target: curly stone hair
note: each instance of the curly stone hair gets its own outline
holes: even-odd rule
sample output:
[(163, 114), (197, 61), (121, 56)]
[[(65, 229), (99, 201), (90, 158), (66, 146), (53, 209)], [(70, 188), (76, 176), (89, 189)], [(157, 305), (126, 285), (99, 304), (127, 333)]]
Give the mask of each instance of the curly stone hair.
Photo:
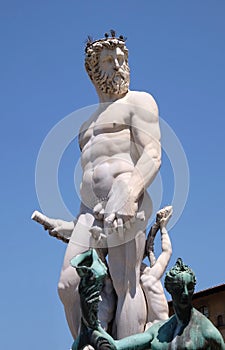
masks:
[(174, 284), (175, 280), (179, 275), (180, 274), (184, 272), (188, 273), (192, 278), (193, 285), (197, 284), (196, 283), (196, 278), (194, 273), (192, 269), (191, 269), (186, 265), (183, 262), (181, 258), (178, 258), (176, 262), (175, 266), (172, 267), (166, 274), (164, 285), (167, 291), (171, 294), (172, 286)]

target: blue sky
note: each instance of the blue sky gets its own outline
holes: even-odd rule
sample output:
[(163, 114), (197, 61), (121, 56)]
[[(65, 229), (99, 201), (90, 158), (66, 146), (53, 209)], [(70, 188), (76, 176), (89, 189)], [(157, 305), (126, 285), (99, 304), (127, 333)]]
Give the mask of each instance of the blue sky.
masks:
[[(35, 188), (35, 166), (38, 153), (44, 139), (54, 125), (74, 111), (97, 102), (97, 96), (84, 70), (84, 43), (88, 33), (97, 39), (111, 28), (128, 37), (127, 44), (130, 53), (131, 89), (150, 92), (158, 103), (161, 117), (168, 123), (180, 140), (187, 158), (190, 172), (190, 187), (188, 199), (182, 215), (170, 233), (173, 245), (173, 252), (170, 267), (179, 256), (193, 268), (197, 276), (197, 291), (225, 282), (224, 269), (225, 257), (224, 253), (225, 239), (224, 190), (225, 168), (224, 158), (225, 144), (224, 132), (225, 126), (225, 23), (224, 19), (225, 5), (224, 0), (154, 1), (104, 1), (20, 0), (0, 0), (1, 65), (0, 94), (1, 98), (0, 109), (2, 126), (1, 143), (1, 211), (2, 215), (1, 266), (1, 290), (0, 307), (1, 311), (0, 326), (1, 332), (0, 347), (5, 350), (15, 347), (26, 350), (52, 349), (57, 350), (68, 349), (72, 342), (65, 320), (62, 306), (57, 295), (57, 283), (66, 245), (51, 238), (35, 223), (29, 219), (33, 210), (40, 209)], [(73, 172), (80, 155), (75, 141), (65, 152), (59, 171), (59, 184), (65, 203), (75, 215), (78, 209), (79, 201), (74, 189)], [(174, 184), (170, 163), (164, 153), (161, 174), (163, 181), (163, 194), (162, 205), (171, 203)]]

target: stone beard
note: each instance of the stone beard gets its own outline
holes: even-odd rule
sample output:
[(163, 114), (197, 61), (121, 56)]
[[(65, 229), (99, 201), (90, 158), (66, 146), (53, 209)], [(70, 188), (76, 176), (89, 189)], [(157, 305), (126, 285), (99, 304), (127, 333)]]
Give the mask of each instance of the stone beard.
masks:
[(100, 67), (98, 66), (95, 70), (92, 76), (93, 80), (93, 81), (103, 93), (110, 94), (124, 94), (128, 92), (130, 79), (129, 80), (130, 75), (129, 72), (130, 72), (128, 64), (124, 64), (124, 68), (119, 71), (116, 71), (111, 74), (109, 74), (106, 72), (102, 71)]
[[(85, 67), (90, 78), (96, 87), (101, 91), (106, 94), (116, 94), (121, 95), (127, 93), (129, 89), (130, 77), (130, 71), (128, 63), (128, 50), (126, 47), (124, 42), (115, 38), (112, 38), (107, 40), (100, 40), (92, 44), (86, 48), (86, 52)], [(118, 70), (111, 71), (107, 71), (107, 69), (103, 69), (101, 65), (100, 58), (102, 50), (105, 49), (114, 50), (112, 49), (119, 48), (123, 52), (124, 56), (124, 61)]]

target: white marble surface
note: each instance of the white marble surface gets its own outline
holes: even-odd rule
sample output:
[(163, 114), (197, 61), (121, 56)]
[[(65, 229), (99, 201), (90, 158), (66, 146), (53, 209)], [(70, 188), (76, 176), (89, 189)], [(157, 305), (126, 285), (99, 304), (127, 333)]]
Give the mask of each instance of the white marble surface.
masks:
[(152, 210), (151, 200), (146, 192), (147, 187), (151, 184), (159, 170), (161, 162), (160, 130), (158, 120), (158, 107), (153, 97), (146, 92), (134, 91), (129, 91), (129, 78), (128, 51), (124, 42), (115, 38), (106, 40), (100, 40), (89, 46), (86, 51), (85, 66), (99, 97), (99, 106), (95, 113), (91, 115), (81, 128), (79, 139), (83, 174), (80, 193), (82, 201), (80, 211), (75, 220), (71, 222), (46, 218), (51, 227), (42, 223), (52, 236), (69, 242), (66, 252), (58, 288), (60, 297), (64, 305), (68, 324), (74, 339), (77, 336), (80, 322), (79, 299), (78, 288), (79, 278), (75, 271), (70, 265), (70, 260), (76, 255), (92, 246), (98, 249), (99, 254), (103, 259), (107, 255), (110, 276), (107, 280), (103, 292), (103, 300), (100, 304), (99, 318), (106, 329), (114, 316), (113, 333), (114, 337), (121, 338), (132, 334), (141, 332), (153, 322), (167, 317), (167, 308), (164, 293), (160, 282), (160, 278), (165, 269), (171, 254), (171, 245), (166, 229), (165, 219), (161, 222), (162, 253), (152, 268), (142, 266), (146, 240), (145, 229)]

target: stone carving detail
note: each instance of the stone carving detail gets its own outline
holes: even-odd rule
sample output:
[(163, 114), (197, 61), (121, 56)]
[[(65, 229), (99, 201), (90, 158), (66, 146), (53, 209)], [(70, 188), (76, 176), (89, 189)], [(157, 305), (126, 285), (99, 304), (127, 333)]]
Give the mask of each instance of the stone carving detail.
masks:
[[(129, 88), (129, 71), (130, 73), (128, 62), (128, 51), (126, 47), (124, 39), (120, 38), (115, 38), (115, 36), (111, 38), (108, 37), (104, 39), (92, 42), (88, 41), (85, 52), (86, 53), (85, 62), (85, 67), (90, 78), (93, 82), (104, 94), (115, 94), (113, 93), (122, 94), (127, 93)], [(118, 57), (118, 69), (115, 69), (114, 73), (110, 75), (107, 69), (108, 63), (107, 61), (109, 52), (113, 52), (115, 50), (119, 51), (124, 54)], [(119, 68), (120, 72), (118, 74)], [(120, 81), (122, 83), (117, 83)]]
[[(80, 188), (81, 202), (80, 211), (74, 221), (69, 222), (59, 219), (50, 218), (36, 211), (31, 217), (46, 228), (50, 235), (68, 243), (58, 286), (59, 295), (64, 307), (67, 321), (73, 338), (77, 338), (80, 327), (81, 314), (78, 287), (80, 280), (79, 273), (70, 264), (71, 259), (91, 248), (95, 248), (99, 257), (107, 266), (109, 272), (105, 280), (101, 294), (103, 300), (99, 306), (99, 317), (102, 327), (118, 339), (137, 333), (142, 332), (155, 322), (168, 318), (168, 307), (160, 280), (170, 258), (172, 250), (170, 240), (166, 229), (166, 225), (172, 213), (172, 208), (169, 207), (159, 214), (158, 220), (151, 231), (146, 245), (146, 227), (152, 212), (152, 203), (147, 191), (158, 172), (161, 164), (161, 151), (157, 104), (151, 95), (145, 92), (129, 90), (130, 75), (128, 61), (128, 50), (123, 36), (116, 37), (115, 31), (111, 30), (103, 39), (92, 41), (89, 37), (85, 51), (85, 67), (99, 97), (99, 107), (80, 128), (79, 141), (83, 174)], [(161, 229), (162, 253), (155, 259), (153, 245), (157, 229)], [(142, 264), (144, 253), (148, 256), (152, 267)]]
[[(130, 74), (128, 59), (128, 50), (123, 36), (116, 37), (115, 31), (111, 29), (110, 34), (106, 33), (105, 38), (93, 41), (89, 36), (85, 51), (85, 67), (99, 97), (99, 107), (80, 128), (79, 141), (83, 174), (80, 189), (81, 201), (80, 212), (72, 222), (50, 218), (35, 210), (31, 218), (44, 226), (50, 235), (68, 244), (58, 286), (59, 295), (64, 307), (67, 320), (74, 342), (72, 349), (76, 350), (91, 346), (97, 350), (110, 349), (116, 350), (139, 349), (212, 349), (225, 349), (224, 343), (220, 334), (210, 321), (192, 307), (191, 301), (196, 281), (194, 273), (179, 258), (174, 268), (166, 274), (165, 285), (173, 300), (175, 315), (168, 319), (168, 308), (161, 281), (172, 253), (171, 243), (166, 226), (172, 214), (172, 207), (168, 206), (160, 210), (146, 240), (145, 233), (147, 224), (152, 212), (152, 204), (147, 190), (158, 173), (161, 163), (160, 132), (158, 118), (158, 105), (149, 93), (129, 90)], [(154, 252), (154, 239), (159, 230), (161, 235), (161, 254), (156, 258)], [(147, 256), (151, 266), (144, 265), (142, 259)]]

